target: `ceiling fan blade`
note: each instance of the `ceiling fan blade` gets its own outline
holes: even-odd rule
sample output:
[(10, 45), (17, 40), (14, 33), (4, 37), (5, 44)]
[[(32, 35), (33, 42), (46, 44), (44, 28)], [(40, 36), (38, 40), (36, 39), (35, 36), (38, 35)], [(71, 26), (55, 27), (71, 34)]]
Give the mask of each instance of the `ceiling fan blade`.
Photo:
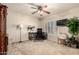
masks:
[(36, 9), (38, 8), (32, 7), (30, 8), (35, 9)]
[(50, 12), (43, 10), (45, 13), (50, 14)]
[(36, 11), (31, 14), (34, 14), (39, 11)]
[(33, 3), (27, 3), (30, 5), (38, 7), (40, 6)]

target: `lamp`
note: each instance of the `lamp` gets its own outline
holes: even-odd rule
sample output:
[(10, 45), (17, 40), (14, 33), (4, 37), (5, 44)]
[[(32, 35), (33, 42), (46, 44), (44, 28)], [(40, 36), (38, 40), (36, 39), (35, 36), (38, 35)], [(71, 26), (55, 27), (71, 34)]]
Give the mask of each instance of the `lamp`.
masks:
[(38, 13), (41, 15), (39, 16), (43, 16), (43, 11), (38, 11)]
[(23, 42), (21, 41), (22, 37), (21, 38), (21, 33), (23, 26), (24, 25), (21, 24), (17, 25), (17, 28), (20, 29), (20, 39), (19, 43)]

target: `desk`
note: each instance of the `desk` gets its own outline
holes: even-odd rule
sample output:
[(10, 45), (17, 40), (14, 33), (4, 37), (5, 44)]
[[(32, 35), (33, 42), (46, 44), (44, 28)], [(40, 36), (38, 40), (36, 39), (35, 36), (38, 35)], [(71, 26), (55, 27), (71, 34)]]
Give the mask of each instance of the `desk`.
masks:
[[(28, 39), (31, 40), (39, 40), (37, 39), (36, 38), (37, 32), (29, 32), (28, 35)], [(47, 33), (45, 32), (43, 32), (43, 34), (45, 38), (43, 39), (47, 39)]]
[(29, 32), (28, 35), (29, 40), (33, 40), (36, 39), (36, 32)]

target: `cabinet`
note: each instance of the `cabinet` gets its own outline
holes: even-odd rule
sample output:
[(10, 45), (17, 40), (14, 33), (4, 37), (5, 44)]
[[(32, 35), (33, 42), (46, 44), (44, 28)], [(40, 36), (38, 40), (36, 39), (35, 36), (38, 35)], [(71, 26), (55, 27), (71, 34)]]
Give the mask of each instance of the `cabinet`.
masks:
[(0, 4), (0, 55), (5, 55), (7, 52), (7, 47), (8, 37), (6, 37), (6, 22), (7, 10), (7, 6)]

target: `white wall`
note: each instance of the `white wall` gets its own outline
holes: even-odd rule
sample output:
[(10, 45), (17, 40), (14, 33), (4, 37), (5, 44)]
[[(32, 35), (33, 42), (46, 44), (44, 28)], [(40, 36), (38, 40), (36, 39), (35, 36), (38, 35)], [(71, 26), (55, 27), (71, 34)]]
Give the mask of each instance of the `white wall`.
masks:
[[(50, 16), (43, 19), (42, 23), (42, 27), (44, 30), (44, 25), (49, 22), (51, 21), (56, 22), (58, 20), (65, 19), (66, 18), (70, 18), (74, 16), (79, 17), (79, 7), (75, 8), (73, 8), (67, 11), (65, 11), (61, 13), (58, 14), (58, 13)], [(57, 30), (56, 31), (57, 32), (56, 37), (58, 35), (58, 31), (59, 32), (70, 34), (68, 32), (68, 28), (66, 27), (56, 27), (55, 25), (53, 25), (57, 28), (53, 30)], [(49, 40), (51, 38), (52, 41), (53, 39), (53, 35), (49, 35)], [(54, 32), (55, 32), (55, 31), (54, 31)]]
[(20, 33), (19, 29), (16, 29), (16, 26), (19, 24), (23, 24), (22, 35), (22, 40), (28, 40), (28, 34), (27, 36), (28, 32), (26, 28), (28, 25), (32, 25), (35, 26), (35, 30), (38, 26), (39, 28), (39, 20), (35, 18), (22, 14), (8, 10), (7, 21), (7, 33), (9, 37), (9, 43), (16, 42), (18, 42), (20, 39)]
[[(43, 19), (40, 21), (38, 19), (31, 17), (27, 15), (22, 14), (15, 12), (14, 12), (10, 10), (8, 10), (7, 21), (7, 33), (9, 36), (9, 43), (16, 42), (18, 42), (20, 38), (19, 35), (19, 29), (16, 29), (16, 25), (21, 24), (25, 25), (24, 26), (24, 28), (22, 30), (22, 40), (28, 40), (28, 37), (27, 32), (28, 34), (26, 27), (26, 26), (30, 25), (34, 25), (36, 28), (41, 26), (45, 31), (45, 27), (44, 29), (45, 26), (44, 26), (46, 23), (51, 21), (56, 22), (58, 20), (68, 18), (75, 16), (79, 17), (79, 6), (78, 8), (74, 8), (70, 10), (62, 12), (62, 13), (52, 15)], [(55, 25), (55, 24), (54, 22), (54, 27), (55, 27), (57, 28), (54, 29), (54, 33), (56, 33), (56, 36), (57, 36), (58, 31), (62, 32), (66, 32), (67, 34), (68, 30), (66, 27), (62, 28), (63, 27), (56, 27)], [(55, 37), (54, 35), (53, 37), (53, 34), (47, 34), (49, 35), (49, 39), (53, 40), (54, 38), (54, 41), (56, 37)]]

